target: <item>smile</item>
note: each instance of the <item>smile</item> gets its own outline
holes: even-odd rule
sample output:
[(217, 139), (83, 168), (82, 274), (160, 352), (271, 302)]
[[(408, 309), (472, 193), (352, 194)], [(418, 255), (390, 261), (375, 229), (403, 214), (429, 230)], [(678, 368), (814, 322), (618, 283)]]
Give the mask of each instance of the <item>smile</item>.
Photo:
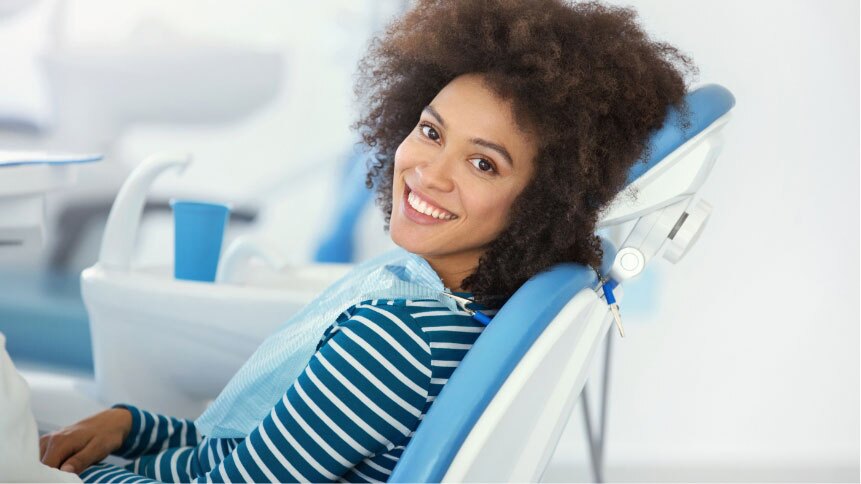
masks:
[(407, 215), (416, 222), (440, 222), (452, 220), (459, 217), (446, 210), (436, 206), (421, 197), (407, 186), (405, 186), (405, 210)]

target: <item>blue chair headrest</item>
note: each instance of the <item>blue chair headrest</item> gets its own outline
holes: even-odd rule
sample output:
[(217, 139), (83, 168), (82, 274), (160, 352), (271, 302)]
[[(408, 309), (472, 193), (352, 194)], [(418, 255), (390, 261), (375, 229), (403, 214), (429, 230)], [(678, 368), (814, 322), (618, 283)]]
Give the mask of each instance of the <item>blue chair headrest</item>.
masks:
[(684, 99), (685, 106), (690, 116), (690, 126), (685, 130), (681, 125), (681, 113), (674, 107), (669, 107), (663, 127), (652, 135), (648, 144), (651, 149), (650, 157), (641, 159), (630, 169), (627, 184), (629, 185), (690, 139), (704, 130), (720, 117), (727, 113), (735, 104), (735, 99), (731, 92), (722, 86), (715, 84), (708, 84), (689, 92)]

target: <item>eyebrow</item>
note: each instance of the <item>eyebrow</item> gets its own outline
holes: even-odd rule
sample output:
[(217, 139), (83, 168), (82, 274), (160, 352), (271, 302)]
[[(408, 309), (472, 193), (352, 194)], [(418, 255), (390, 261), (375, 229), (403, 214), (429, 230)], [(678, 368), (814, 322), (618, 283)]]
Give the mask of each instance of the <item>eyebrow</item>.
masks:
[[(514, 163), (512, 158), (508, 151), (502, 145), (479, 138), (471, 138), (470, 141), (474, 144), (496, 151), (507, 161), (509, 165), (513, 167)], [(444, 129), (446, 127), (445, 122), (440, 115), (432, 106), (429, 105), (424, 107), (423, 112), (427, 112), (437, 120)]]

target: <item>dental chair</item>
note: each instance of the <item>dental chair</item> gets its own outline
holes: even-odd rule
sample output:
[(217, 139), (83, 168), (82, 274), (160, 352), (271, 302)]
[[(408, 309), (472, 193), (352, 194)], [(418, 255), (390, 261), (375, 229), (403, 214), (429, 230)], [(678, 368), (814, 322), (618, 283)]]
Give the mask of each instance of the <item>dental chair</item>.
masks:
[[(579, 264), (561, 264), (527, 281), (499, 311), (450, 378), (406, 448), (390, 478), (390, 482), (512, 482), (539, 482), (574, 406), (582, 394), (591, 363), (602, 342), (607, 342), (605, 369), (609, 360), (611, 335), (607, 334), (614, 319), (608, 303), (613, 299), (602, 294), (611, 287), (602, 285), (592, 270)], [(686, 98), (691, 118), (691, 128), (683, 130), (678, 126), (679, 112), (671, 110), (664, 126), (651, 137), (652, 156), (631, 168), (627, 186), (638, 191), (636, 203), (618, 197), (598, 226), (605, 229), (635, 220), (633, 228), (616, 247), (605, 239), (602, 274), (619, 283), (642, 272), (646, 265), (659, 255), (676, 264), (697, 240), (711, 211), (710, 204), (696, 197), (722, 149), (722, 129), (729, 120), (735, 97), (726, 89), (717, 85), (706, 85), (689, 93)], [(595, 481), (602, 481), (601, 462), (604, 423), (595, 437), (591, 430), (587, 399), (583, 400)], [(602, 422), (606, 422), (606, 377), (605, 372)]]
[[(621, 301), (623, 282), (641, 273), (650, 261), (661, 256), (675, 263), (685, 255), (702, 231), (712, 208), (697, 196), (723, 146), (722, 129), (730, 118), (735, 99), (726, 88), (706, 84), (686, 96), (691, 125), (683, 130), (679, 125), (679, 113), (671, 108), (663, 128), (651, 136), (651, 157), (631, 168), (627, 187), (638, 192), (634, 201), (622, 193), (605, 212), (598, 229), (606, 231), (601, 279), (591, 269), (577, 264), (561, 264), (528, 280), (499, 311), (453, 374), (412, 438), (389, 479), (394, 482), (483, 481), (540, 481), (575, 404), (585, 391), (584, 386), (601, 344), (606, 344), (604, 370), (609, 362), (613, 311), (609, 303)], [(224, 252), (215, 284), (173, 280), (169, 267), (135, 268), (129, 262), (147, 186), (163, 169), (187, 166), (187, 157), (156, 156), (140, 165), (121, 189), (108, 220), (98, 263), (82, 273), (82, 289), (92, 328), (96, 380), (79, 379), (51, 380), (55, 376), (22, 371), (32, 390), (33, 411), (40, 430), (54, 430), (120, 400), (179, 417), (196, 418), (263, 339), (325, 287), (349, 270), (349, 264), (315, 264), (288, 268), (277, 252), (238, 239)], [(593, 433), (586, 397), (582, 399), (595, 479), (600, 482), (604, 423)], [(605, 421), (607, 380), (605, 372), (601, 422)], [(159, 359), (151, 359), (153, 345), (159, 348)]]

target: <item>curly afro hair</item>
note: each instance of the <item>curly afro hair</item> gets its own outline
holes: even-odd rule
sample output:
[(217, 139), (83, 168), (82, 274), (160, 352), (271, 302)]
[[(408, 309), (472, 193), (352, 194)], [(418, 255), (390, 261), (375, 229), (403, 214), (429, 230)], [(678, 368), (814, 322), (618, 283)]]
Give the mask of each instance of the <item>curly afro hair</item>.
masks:
[[(669, 105), (685, 113), (684, 98), (687, 91), (686, 74), (698, 72), (691, 59), (667, 43), (652, 40), (638, 25), (635, 10), (610, 6), (596, 2), (568, 3), (561, 0), (419, 0), (415, 6), (387, 27), (384, 36), (372, 39), (368, 54), (359, 62), (354, 91), (363, 112), (352, 128), (358, 130), (364, 144), (375, 150), (365, 184), (376, 189), (377, 203), (384, 212), (387, 232), (391, 216), (395, 150), (417, 124), (422, 110), (455, 76), (479, 72), (492, 92), (511, 103), (516, 122), (528, 132), (538, 133), (539, 148), (533, 177), (512, 205), (508, 225), (479, 260), (478, 268), (461, 283), (481, 304), (499, 308), (528, 278), (561, 262), (574, 262), (598, 268), (604, 254), (595, 230), (602, 211), (623, 188), (630, 168), (640, 157), (647, 158), (649, 134), (662, 127)], [(683, 128), (688, 122), (687, 116), (682, 117)]]

